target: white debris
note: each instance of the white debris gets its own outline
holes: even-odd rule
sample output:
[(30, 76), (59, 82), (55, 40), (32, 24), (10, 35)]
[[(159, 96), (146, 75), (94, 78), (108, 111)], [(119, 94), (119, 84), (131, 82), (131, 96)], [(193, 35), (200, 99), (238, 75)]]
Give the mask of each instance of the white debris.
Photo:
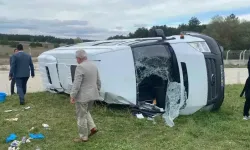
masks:
[(26, 143), (30, 143), (31, 142), (29, 137), (26, 141)]
[(14, 140), (10, 145), (11, 146), (7, 149), (10, 150), (20, 150), (20, 148), (19, 148), (21, 144), (21, 141)]
[(8, 121), (18, 121), (18, 118), (11, 118), (9, 119), (5, 119)]
[(44, 128), (48, 128), (50, 126), (47, 124), (43, 124), (42, 125)]
[(29, 131), (31, 131), (35, 129), (33, 126)]
[(50, 131), (50, 128), (48, 124), (42, 124), (42, 125), (45, 129), (49, 129)]
[(26, 107), (23, 109), (27, 110), (31, 108), (30, 106)]
[(139, 119), (143, 119), (145, 117), (141, 114), (136, 114), (137, 118)]
[(154, 117), (150, 118), (152, 117), (149, 117), (146, 119), (153, 122), (153, 124), (156, 124)]
[(8, 113), (14, 111), (12, 110), (6, 110), (3, 112)]

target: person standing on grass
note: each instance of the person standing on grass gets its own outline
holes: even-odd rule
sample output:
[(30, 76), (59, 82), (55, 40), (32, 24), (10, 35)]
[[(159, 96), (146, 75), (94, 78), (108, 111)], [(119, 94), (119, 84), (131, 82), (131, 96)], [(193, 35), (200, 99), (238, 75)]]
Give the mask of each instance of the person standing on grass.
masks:
[(250, 77), (248, 77), (246, 81), (243, 89), (240, 95), (241, 98), (245, 92), (245, 98), (246, 100), (244, 106), (243, 115), (243, 119), (246, 120), (250, 119), (249, 115), (250, 103)]
[[(9, 76), (9, 80), (11, 80), (11, 87), (10, 85), (11, 91), (11, 95), (15, 94), (14, 89), (15, 83), (15, 79), (14, 78), (10, 78)], [(10, 58), (9, 64), (10, 62), (10, 69), (11, 67), (11, 61), (13, 56), (13, 54)], [(14, 54), (18, 52), (17, 49), (14, 49)], [(13, 76), (12, 74), (11, 76)]]
[(101, 81), (100, 80), (98, 70), (96, 66), (91, 62), (87, 60), (87, 55), (85, 51), (83, 50), (80, 50), (76, 51), (76, 59), (78, 64), (75, 71), (75, 75), (73, 84), (72, 89), (70, 95), (71, 99), (70, 100), (72, 104), (75, 104), (76, 110), (77, 121), (79, 136), (81, 137), (74, 139), (74, 142), (86, 142), (88, 141), (88, 137), (94, 134), (98, 131), (89, 111), (93, 104), (94, 100), (99, 100), (100, 96)]
[(249, 77), (250, 75), (250, 55), (249, 58), (247, 66)]
[(33, 62), (31, 56), (23, 51), (23, 46), (22, 44), (18, 44), (17, 47), (18, 52), (13, 55), (11, 62), (11, 67), (9, 75), (9, 78), (13, 79), (14, 78), (16, 82), (17, 90), (17, 92), (19, 96), (20, 101), (20, 105), (24, 105), (25, 104), (25, 100), (24, 98), (26, 93), (27, 87), (27, 82), (31, 73), (32, 79), (35, 75)]

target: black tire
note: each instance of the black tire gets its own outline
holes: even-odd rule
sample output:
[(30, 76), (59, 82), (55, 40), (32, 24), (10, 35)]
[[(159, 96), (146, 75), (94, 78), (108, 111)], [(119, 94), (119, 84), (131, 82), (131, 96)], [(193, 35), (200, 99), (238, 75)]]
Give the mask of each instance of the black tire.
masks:
[(219, 101), (218, 100), (215, 104), (214, 103), (212, 108), (211, 111), (216, 111), (220, 110), (221, 107), (224, 101), (224, 97)]
[(203, 108), (203, 110), (212, 112), (219, 111), (224, 101), (224, 98), (220, 99), (222, 100), (216, 102), (216, 103), (208, 105)]

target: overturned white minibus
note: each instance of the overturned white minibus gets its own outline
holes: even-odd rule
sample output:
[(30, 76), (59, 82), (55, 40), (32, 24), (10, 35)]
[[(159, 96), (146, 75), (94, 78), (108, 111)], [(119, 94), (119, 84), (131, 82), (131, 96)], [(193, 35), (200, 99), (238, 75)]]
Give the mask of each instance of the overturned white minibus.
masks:
[(46, 90), (52, 92), (59, 92), (70, 93), (71, 87), (74, 80), (74, 73), (76, 66), (75, 51), (79, 49), (83, 49), (87, 52), (89, 60), (94, 62), (99, 70), (100, 76), (102, 83), (101, 94), (104, 101), (110, 104), (128, 104), (132, 106), (138, 106), (146, 102), (151, 104), (155, 102), (157, 107), (164, 109), (170, 118), (174, 119), (180, 114), (186, 115), (191, 114), (205, 107), (211, 110), (218, 110), (223, 103), (224, 95), (224, 69), (222, 53), (222, 47), (212, 38), (201, 34), (189, 32), (184, 32), (180, 35), (165, 37), (162, 30), (156, 29), (157, 37), (149, 38), (112, 40), (89, 42), (66, 46), (53, 49), (42, 53), (38, 58), (39, 64), (39, 68)]

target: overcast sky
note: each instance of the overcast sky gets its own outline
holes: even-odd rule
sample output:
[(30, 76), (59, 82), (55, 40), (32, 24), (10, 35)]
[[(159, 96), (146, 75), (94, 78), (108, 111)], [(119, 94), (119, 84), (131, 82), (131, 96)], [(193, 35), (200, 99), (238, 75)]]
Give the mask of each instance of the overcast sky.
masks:
[(210, 18), (216, 15), (226, 16), (233, 13), (243, 19), (250, 20), (250, 0), (0, 0), (0, 33), (27, 34), (32, 34), (36, 35), (40, 34), (45, 35), (51, 35), (59, 37), (80, 37), (86, 39), (104, 39), (110, 36), (120, 34), (126, 35), (130, 32), (134, 31), (139, 27), (150, 27), (154, 25), (162, 25), (175, 26), (181, 23), (187, 23), (192, 16), (196, 16), (204, 23), (209, 22)]

